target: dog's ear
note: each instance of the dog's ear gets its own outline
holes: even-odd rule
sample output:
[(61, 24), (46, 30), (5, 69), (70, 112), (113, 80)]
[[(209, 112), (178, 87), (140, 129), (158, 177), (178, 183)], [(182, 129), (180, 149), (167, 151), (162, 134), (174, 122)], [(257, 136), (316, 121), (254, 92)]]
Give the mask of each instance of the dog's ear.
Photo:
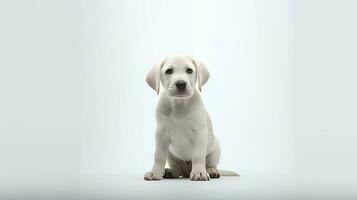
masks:
[(208, 68), (207, 70), (206, 66), (203, 63), (191, 57), (190, 56), (191, 60), (192, 61), (196, 68), (197, 80), (197, 82), (198, 86), (200, 92), (202, 87), (208, 80), (209, 76)]
[(159, 94), (160, 88), (160, 72), (163, 65), (165, 61), (164, 59), (161, 63), (154, 65), (148, 73), (146, 77), (146, 81), (149, 86), (157, 92), (157, 94)]

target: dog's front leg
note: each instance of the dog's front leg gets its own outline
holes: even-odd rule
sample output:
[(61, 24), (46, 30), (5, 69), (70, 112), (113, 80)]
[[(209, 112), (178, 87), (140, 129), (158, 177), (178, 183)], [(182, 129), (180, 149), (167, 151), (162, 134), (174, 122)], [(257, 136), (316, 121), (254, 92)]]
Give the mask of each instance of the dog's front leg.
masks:
[(155, 148), (154, 163), (152, 168), (151, 171), (147, 172), (144, 177), (145, 180), (161, 180), (164, 174), (165, 170), (165, 166), (168, 154), (169, 146), (169, 139), (167, 134), (164, 130), (160, 129), (157, 129), (156, 133)]
[(192, 157), (192, 170), (190, 174), (190, 180), (199, 181), (206, 181), (210, 179), (209, 175), (206, 170), (206, 163), (207, 143), (207, 135), (205, 134), (205, 130), (202, 130), (195, 134), (198, 134), (193, 137), (193, 143), (194, 145)]

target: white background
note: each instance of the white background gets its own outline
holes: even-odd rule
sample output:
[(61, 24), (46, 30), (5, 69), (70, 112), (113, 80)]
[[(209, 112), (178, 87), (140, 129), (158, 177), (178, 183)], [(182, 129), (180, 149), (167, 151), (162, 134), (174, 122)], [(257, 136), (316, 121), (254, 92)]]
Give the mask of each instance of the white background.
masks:
[[(355, 178), (357, 126), (356, 61), (356, 4), (351, 1), (262, 1), (130, 1), (9, 1), (0, 3), (0, 90), (0, 163), (0, 181), (4, 196), (20, 190), (38, 195), (46, 193), (75, 197), (86, 196), (92, 186), (99, 194), (111, 194), (119, 197), (125, 195), (136, 197), (161, 189), (148, 187), (142, 179), (145, 172), (151, 168), (153, 158), (155, 121), (154, 114), (157, 97), (154, 91), (146, 85), (144, 79), (150, 67), (159, 62), (164, 56), (179, 52), (191, 54), (205, 63), (212, 75), (203, 89), (202, 96), (213, 122), (215, 133), (223, 147), (220, 168), (238, 171), (243, 176), (233, 181), (221, 179), (213, 183), (228, 185), (211, 196), (206, 192), (207, 197), (216, 197), (224, 190), (233, 196), (240, 194), (244, 197), (251, 197), (262, 191), (268, 195), (298, 195), (307, 194), (324, 195), (323, 190), (330, 187), (324, 179), (333, 180), (336, 196), (340, 193), (354, 195), (350, 182)], [(176, 187), (174, 182), (159, 186), (173, 191)], [(198, 191), (212, 186), (196, 186)], [(189, 191), (181, 180), (182, 191)], [(125, 191), (115, 193), (118, 188)], [(79, 190), (82, 195), (74, 196)], [(284, 193), (276, 192), (284, 188)]]
[[(189, 53), (202, 60), (208, 67), (212, 75), (202, 94), (207, 108), (213, 119), (216, 133), (222, 144), (222, 167), (250, 172), (279, 171), (289, 172), (292, 166), (291, 115), (291, 92), (292, 24), (291, 4), (284, 2), (273, 2), (280, 5), (273, 8), (268, 2), (229, 2), (225, 3), (211, 2), (196, 2), (142, 1), (144, 2), (86, 3), (83, 7), (83, 50), (85, 85), (85, 98), (82, 102), (86, 112), (82, 154), (84, 170), (104, 172), (133, 171), (149, 169), (152, 163), (155, 126), (155, 108), (157, 97), (144, 80), (147, 72), (155, 64), (160, 62), (164, 56), (177, 52)], [(141, 164), (137, 165), (139, 159)]]

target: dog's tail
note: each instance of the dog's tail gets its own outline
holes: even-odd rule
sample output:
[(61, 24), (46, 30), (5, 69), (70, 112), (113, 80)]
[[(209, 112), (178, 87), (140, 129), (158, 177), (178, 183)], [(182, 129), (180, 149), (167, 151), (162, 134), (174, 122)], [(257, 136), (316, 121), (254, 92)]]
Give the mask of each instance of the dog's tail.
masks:
[(233, 171), (227, 170), (218, 170), (218, 173), (222, 176), (241, 176), (239, 174)]

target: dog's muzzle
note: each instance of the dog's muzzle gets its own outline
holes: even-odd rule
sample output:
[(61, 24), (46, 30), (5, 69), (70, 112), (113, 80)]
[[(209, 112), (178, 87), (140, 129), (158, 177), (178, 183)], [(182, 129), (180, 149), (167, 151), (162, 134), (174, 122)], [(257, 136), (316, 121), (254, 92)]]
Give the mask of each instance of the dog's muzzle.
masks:
[(185, 91), (187, 84), (185, 81), (180, 80), (181, 81), (177, 81), (175, 84), (178, 90), (182, 92), (183, 91)]

